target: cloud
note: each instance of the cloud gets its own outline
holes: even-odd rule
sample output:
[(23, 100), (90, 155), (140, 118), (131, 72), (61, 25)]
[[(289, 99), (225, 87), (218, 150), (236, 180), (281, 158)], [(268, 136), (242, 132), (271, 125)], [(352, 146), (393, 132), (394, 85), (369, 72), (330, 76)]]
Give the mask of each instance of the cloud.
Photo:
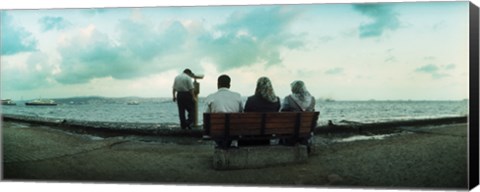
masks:
[(92, 25), (90, 28), (69, 37), (59, 48), (59, 52), (62, 58), (60, 69), (62, 71), (56, 76), (56, 80), (63, 84), (88, 83), (91, 79), (112, 76), (120, 77), (135, 72), (134, 65), (132, 64), (128, 64), (128, 59), (121, 56), (122, 52), (124, 52), (121, 47), (115, 45), (111, 39), (105, 34), (98, 31)]
[(436, 58), (432, 56), (427, 56), (429, 57), (424, 57), (424, 60), (430, 60), (431, 61), (436, 59)]
[(445, 69), (450, 70), (452, 70), (456, 68), (456, 65), (454, 64), (449, 64), (445, 66)]
[(32, 35), (32, 33), (28, 32), (25, 28), (16, 26), (14, 25), (13, 18), (4, 11), (1, 11), (1, 23), (0, 29), (1, 29), (0, 33), (1, 39), (0, 38), (1, 44), (1, 55), (13, 55), (18, 53), (25, 52), (35, 51), (37, 48), (37, 41)]
[(71, 84), (86, 83), (95, 78), (111, 77), (117, 79), (129, 79), (141, 77), (157, 73), (165, 69), (169, 69), (177, 66), (176, 63), (158, 63), (154, 62), (154, 58), (161, 58), (174, 54), (182, 55), (181, 47), (185, 42), (188, 33), (181, 23), (177, 22), (173, 22), (162, 31), (158, 31), (154, 28), (144, 23), (135, 22), (130, 20), (123, 20), (117, 27), (120, 35), (117, 40), (91, 26), (70, 37), (59, 47), (59, 51), (62, 57), (61, 72), (56, 78), (60, 83)]
[[(260, 47), (256, 44), (255, 40), (249, 37), (235, 37), (231, 35), (223, 35), (222, 37), (216, 38), (209, 35), (201, 38), (203, 50), (205, 56), (211, 58), (218, 65), (216, 66), (222, 70), (225, 70), (235, 68), (240, 66), (252, 64), (262, 57)], [(274, 62), (278, 62), (279, 58), (266, 58), (267, 60), (271, 60)]]
[(449, 75), (445, 73), (433, 73), (432, 76), (432, 78), (436, 79), (440, 79), (446, 77), (450, 76)]
[(436, 31), (442, 29), (444, 29), (446, 26), (446, 22), (443, 20), (437, 23), (433, 24), (432, 29)]
[[(231, 69), (260, 63), (268, 65), (274, 65), (282, 62), (280, 49), (295, 49), (303, 47), (303, 38), (305, 34), (295, 35), (288, 32), (288, 27), (299, 13), (295, 10), (285, 9), (281, 7), (275, 7), (266, 9), (260, 8), (250, 11), (234, 13), (223, 22), (215, 26), (205, 27), (206, 22), (193, 20), (167, 20), (155, 25), (146, 17), (138, 17), (122, 20), (116, 25), (116, 34), (107, 34), (99, 30), (93, 25), (66, 37), (58, 49), (62, 59), (60, 73), (56, 75), (55, 79), (62, 84), (75, 84), (86, 83), (96, 78), (111, 77), (115, 79), (132, 79), (160, 73), (167, 70), (189, 67), (194, 71), (196, 67), (200, 67), (199, 63), (206, 60), (215, 64), (220, 72)], [(137, 9), (135, 14), (139, 14)]]
[(295, 11), (286, 9), (282, 9), (282, 7), (274, 7), (272, 8), (259, 8), (255, 10), (248, 12), (237, 12), (231, 15), (227, 20), (227, 22), (217, 27), (220, 30), (226, 33), (236, 33), (242, 30), (246, 30), (251, 35), (260, 39), (265, 39), (272, 36), (273, 32), (277, 33), (281, 33), (295, 18), (299, 14)]
[(394, 31), (400, 27), (400, 22), (398, 18), (396, 13), (392, 10), (390, 5), (382, 4), (354, 4), (353, 9), (368, 17), (371, 21), (365, 24), (361, 24), (359, 27), (359, 34), (360, 38), (378, 37), (382, 35), (386, 30), (390, 30)]
[(55, 70), (55, 66), (51, 64), (51, 63), (47, 54), (39, 52), (34, 52), (29, 55), (27, 60), (24, 66), (18, 65), (19, 64), (8, 63), (3, 67), (1, 72), (2, 78), (2, 86), (4, 86), (5, 90), (29, 90), (29, 89), (46, 87), (54, 82), (51, 76)]
[(272, 8), (260, 8), (247, 12), (236, 12), (229, 17), (225, 23), (214, 27), (213, 33), (208, 33), (203, 35), (199, 38), (204, 54), (212, 59), (218, 66), (220, 70), (226, 70), (239, 67), (251, 65), (257, 63), (265, 63), (268, 65), (272, 65), (281, 63), (280, 48), (294, 49), (302, 47), (304, 43), (301, 35), (295, 35), (288, 32), (288, 27), (297, 17), (300, 13), (294, 10), (277, 7)]
[(342, 74), (344, 70), (343, 68), (337, 67), (336, 68), (332, 68), (327, 70), (326, 72), (325, 70), (325, 74), (330, 75), (335, 75)]
[(106, 13), (111, 9), (103, 8), (88, 8), (90, 9), (85, 9), (81, 12), (85, 15), (90, 16), (94, 16)]
[(129, 53), (144, 60), (149, 60), (157, 56), (164, 56), (168, 54), (174, 54), (179, 51), (182, 46), (186, 43), (187, 37), (189, 35), (187, 29), (178, 21), (173, 21), (161, 31), (157, 30), (146, 23), (137, 22), (130, 20), (123, 20), (117, 27), (120, 32), (120, 36), (119, 40), (121, 45), (127, 49)]
[(446, 77), (450, 76), (449, 75), (446, 71), (451, 70), (455, 68), (455, 66), (454, 64), (450, 64), (445, 66), (441, 66), (441, 67), (434, 64), (427, 64), (415, 69), (415, 71), (419, 73), (423, 73), (430, 74), (434, 79), (438, 79)]
[(430, 73), (434, 73), (438, 71), (439, 69), (439, 67), (433, 64), (429, 64), (425, 65), (416, 69), (417, 72)]
[(327, 43), (335, 39), (333, 38), (335, 37), (329, 36), (323, 36), (319, 38), (321, 44), (322, 43)]
[(388, 57), (383, 61), (387, 63), (392, 62), (396, 62), (396, 60), (397, 60), (395, 56), (392, 55), (392, 53), (393, 53), (395, 49), (393, 48), (389, 48), (391, 49), (387, 49), (386, 51), (388, 55)]
[(384, 61), (388, 63), (389, 62), (395, 62), (396, 60), (397, 59), (393, 56), (389, 56), (389, 57), (384, 60)]
[(71, 25), (68, 21), (65, 20), (61, 17), (53, 17), (45, 16), (47, 17), (43, 17), (37, 22), (39, 22), (41, 27), (44, 32), (46, 31), (55, 30), (61, 30), (66, 28)]

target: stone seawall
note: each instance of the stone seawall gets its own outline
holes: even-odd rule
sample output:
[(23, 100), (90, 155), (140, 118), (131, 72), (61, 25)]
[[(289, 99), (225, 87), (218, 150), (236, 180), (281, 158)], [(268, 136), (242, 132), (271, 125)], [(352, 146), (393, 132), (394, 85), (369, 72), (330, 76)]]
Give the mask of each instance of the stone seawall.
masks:
[[(64, 119), (26, 116), (2, 114), (2, 120), (7, 121), (12, 121), (25, 122), (35, 124), (46, 125), (72, 132), (79, 133), (87, 133), (95, 135), (104, 136), (131, 135), (169, 136), (177, 136), (200, 137), (203, 135), (203, 126), (196, 127), (191, 130), (181, 130), (178, 124), (167, 123), (163, 124), (131, 122), (112, 122), (90, 121), (84, 121)], [(359, 134), (367, 132), (373, 134), (382, 134), (394, 132), (401, 127), (405, 127), (433, 125), (455, 124), (460, 123), (467, 123), (469, 117), (465, 116), (451, 117), (425, 119), (396, 121), (373, 123), (363, 123), (346, 121), (333, 125), (318, 126), (314, 130), (315, 134), (336, 133), (342, 133)]]

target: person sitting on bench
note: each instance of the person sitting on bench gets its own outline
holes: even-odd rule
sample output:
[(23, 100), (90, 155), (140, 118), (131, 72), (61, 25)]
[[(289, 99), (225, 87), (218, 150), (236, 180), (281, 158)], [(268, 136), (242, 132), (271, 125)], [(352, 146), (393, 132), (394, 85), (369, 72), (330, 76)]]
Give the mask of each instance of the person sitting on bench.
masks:
[(280, 101), (279, 97), (276, 96), (271, 82), (269, 78), (267, 77), (261, 77), (257, 80), (257, 84), (254, 95), (249, 97), (248, 98), (246, 102), (244, 112), (278, 112), (280, 109)]
[[(280, 109), (280, 99), (276, 96), (271, 82), (268, 77), (261, 77), (257, 80), (257, 84), (255, 94), (247, 99), (244, 112), (278, 112)], [(270, 140), (239, 140), (238, 144), (239, 146), (254, 145), (266, 145), (270, 144)]]
[(240, 94), (236, 92), (230, 91), (230, 84), (231, 80), (228, 75), (222, 74), (224, 75), (219, 76), (217, 80), (217, 85), (218, 91), (209, 95), (205, 100), (206, 105), (205, 112), (210, 113), (216, 113), (237, 112), (243, 112), (243, 104), (242, 99)]
[[(308, 111), (315, 111), (315, 99), (308, 91), (303, 81), (298, 80), (291, 83), (291, 89), (292, 93), (284, 98), (281, 111), (303, 112)], [(285, 145), (294, 145), (297, 141), (290, 139), (284, 139), (279, 142)], [(312, 139), (308, 140), (303, 140), (303, 139), (297, 142), (308, 145), (312, 143)], [(312, 134), (313, 137), (313, 133)]]
[[(223, 74), (218, 77), (217, 82), (217, 88), (218, 88), (217, 92), (211, 94), (206, 97), (205, 102), (206, 103), (205, 110), (206, 113), (218, 113), (239, 112), (243, 112), (243, 102), (240, 94), (236, 92), (230, 91), (230, 84), (231, 80), (228, 75)], [(221, 145), (219, 142), (217, 145)], [(204, 136), (205, 138), (209, 136)], [(228, 146), (231, 144), (229, 142)]]
[(311, 111), (315, 111), (315, 99), (308, 91), (303, 81), (298, 80), (291, 83), (291, 89), (292, 93), (284, 98), (281, 111), (289, 111), (298, 112)]

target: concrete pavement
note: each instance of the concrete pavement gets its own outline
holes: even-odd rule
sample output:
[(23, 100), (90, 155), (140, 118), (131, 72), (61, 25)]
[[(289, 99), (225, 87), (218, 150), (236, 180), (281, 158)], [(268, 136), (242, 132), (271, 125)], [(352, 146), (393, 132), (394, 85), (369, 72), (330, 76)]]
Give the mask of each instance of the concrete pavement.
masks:
[(126, 182), (131, 183), (168, 184), (251, 185), (297, 186), (310, 187), (336, 186), (361, 187), (388, 187), (466, 189), (468, 184), (467, 145), (467, 124), (460, 124), (437, 126), (405, 127), (405, 132), (383, 140), (369, 140), (350, 142), (332, 142), (328, 135), (316, 136), (316, 152), (305, 163), (254, 169), (219, 171), (213, 169), (212, 158), (214, 150), (212, 142), (195, 137), (146, 137), (124, 136), (105, 138), (70, 133), (43, 126), (12, 122), (2, 122), (3, 164), (3, 179), (10, 180), (75, 182), (112, 183)]

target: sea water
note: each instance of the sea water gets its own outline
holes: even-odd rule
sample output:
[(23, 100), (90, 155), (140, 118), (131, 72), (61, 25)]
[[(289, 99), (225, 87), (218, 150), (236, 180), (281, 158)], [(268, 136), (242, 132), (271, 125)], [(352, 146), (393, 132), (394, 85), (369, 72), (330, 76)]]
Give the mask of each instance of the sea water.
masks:
[[(2, 106), (2, 114), (13, 115), (54, 118), (71, 120), (86, 121), (116, 122), (165, 124), (178, 123), (178, 111), (176, 103), (169, 98), (113, 98), (94, 97), (90, 98), (56, 99), (58, 106), (26, 106), (22, 101), (13, 106)], [(325, 125), (330, 120), (334, 123), (350, 122), (365, 123), (372, 123), (405, 120), (428, 119), (436, 118), (464, 116), (468, 115), (468, 101), (463, 100), (459, 101), (335, 101), (331, 102), (321, 101), (317, 101), (315, 110), (320, 111), (319, 125)], [(205, 106), (201, 97), (198, 104), (199, 118), (199, 124), (203, 123), (202, 116)], [(129, 105), (128, 103), (133, 100), (138, 101), (138, 105)]]

